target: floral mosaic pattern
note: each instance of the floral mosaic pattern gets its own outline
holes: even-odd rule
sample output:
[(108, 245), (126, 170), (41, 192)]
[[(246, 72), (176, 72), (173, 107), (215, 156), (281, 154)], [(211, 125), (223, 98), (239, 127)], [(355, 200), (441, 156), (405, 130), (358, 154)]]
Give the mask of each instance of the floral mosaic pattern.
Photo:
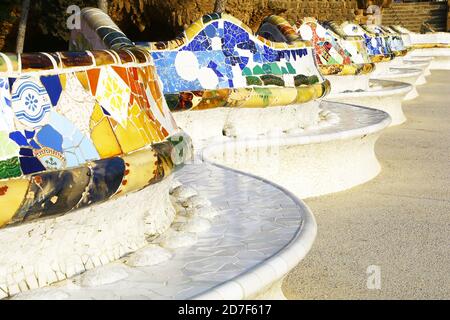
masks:
[(47, 121), (48, 116), (51, 109), (51, 104), (50, 99), (45, 88), (42, 84), (39, 79), (33, 78), (29, 76), (25, 76), (16, 80), (12, 80), (13, 83), (11, 92), (12, 100), (12, 108), (16, 118), (25, 126), (33, 129), (44, 125)]
[(0, 204), (0, 226), (32, 219), (62, 214), (141, 189), (164, 178), (191, 156), (191, 139), (178, 129), (163, 97), (151, 57), (146, 51), (131, 47), (129, 50), (24, 54), (19, 57), (9, 54), (0, 54)]

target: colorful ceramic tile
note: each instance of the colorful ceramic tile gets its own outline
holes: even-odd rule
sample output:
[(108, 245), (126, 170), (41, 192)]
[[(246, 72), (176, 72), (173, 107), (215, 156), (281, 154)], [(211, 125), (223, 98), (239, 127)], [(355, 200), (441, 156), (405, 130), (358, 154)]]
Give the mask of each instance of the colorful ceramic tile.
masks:
[(61, 63), (63, 68), (82, 67), (82, 66), (87, 67), (91, 67), (95, 66), (95, 61), (93, 57), (90, 53), (91, 52), (83, 51), (81, 52), (60, 52), (59, 54), (61, 58)]
[(14, 130), (14, 115), (13, 111), (11, 107), (11, 97), (9, 83), (8, 78), (0, 78), (0, 131), (10, 131)]
[(122, 153), (122, 151), (110, 123), (108, 116), (104, 114), (103, 109), (97, 104), (94, 108), (91, 119), (90, 123), (91, 133), (91, 139), (97, 151), (101, 158), (108, 158)]
[(124, 160), (118, 157), (108, 159), (100, 160), (91, 164), (91, 180), (78, 207), (81, 208), (89, 205), (93, 203), (96, 203), (108, 200), (112, 196), (117, 192), (122, 184), (126, 168)]
[(62, 87), (60, 79), (58, 75), (51, 75), (49, 76), (41, 76), (40, 79), (41, 82), (44, 86), (48, 95), (49, 96), (53, 106), (57, 105), (62, 92)]
[(121, 186), (115, 195), (119, 195), (122, 193), (127, 193), (139, 190), (150, 184), (157, 174), (158, 162), (157, 154), (151, 149), (148, 149), (140, 151), (122, 157), (125, 163), (125, 168), (126, 166), (124, 177)]
[(64, 170), (53, 172), (48, 172), (31, 176), (30, 185), (23, 204), (20, 209), (14, 217), (14, 221), (19, 221), (35, 219), (41, 217), (46, 217), (65, 213), (76, 207), (80, 201), (91, 179), (89, 168), (81, 168), (68, 170)]
[(49, 113), (52, 107), (50, 99), (45, 88), (42, 84), (39, 79), (31, 76), (23, 76), (15, 81), (12, 87), (11, 93), (12, 99), (12, 109), (18, 121), (28, 128), (36, 128), (47, 123)]
[(131, 90), (125, 81), (110, 67), (106, 67), (100, 74), (96, 94), (96, 99), (101, 106), (106, 110), (112, 118), (124, 127), (127, 125), (128, 117), (128, 107), (130, 100)]
[(89, 86), (85, 87), (82, 82), (85, 78), (87, 82), (86, 72), (82, 72), (86, 77), (82, 77), (80, 72), (76, 75), (72, 74), (68, 74), (65, 76), (66, 80), (65, 89), (62, 93), (56, 110), (69, 120), (85, 136), (90, 137), (91, 132), (89, 127), (90, 119), (94, 109), (96, 102), (89, 90)]
[[(307, 77), (314, 76), (323, 81), (324, 80), (315, 65), (312, 49), (300, 42), (296, 45), (285, 44), (280, 47), (265, 39), (256, 37), (232, 17), (225, 15), (218, 19), (209, 20), (201, 24), (196, 24), (187, 30), (192, 36), (188, 37), (189, 41), (175, 51), (168, 51), (160, 50), (152, 52), (158, 74), (163, 83), (163, 91), (167, 94), (207, 90), (212, 90), (253, 86), (269, 86), (273, 85), (295, 87), (295, 76), (301, 74)], [(191, 32), (194, 28), (196, 32)]]
[(5, 224), (9, 223), (16, 213), (21, 206), (23, 202), (28, 189), (29, 183), (28, 179), (13, 179), (4, 181), (0, 180), (0, 227), (4, 226)]
[(44, 53), (31, 53), (33, 54), (22, 53), (20, 59), (21, 57), (21, 66), (23, 71), (36, 70), (47, 70), (54, 69), (54, 65), (50, 56)]
[(42, 129), (38, 134), (38, 139), (41, 143), (40, 135), (43, 129), (48, 128), (46, 132), (52, 130), (56, 133), (46, 135), (48, 145), (45, 145), (63, 153), (65, 160), (65, 165), (69, 168), (81, 165), (87, 162), (100, 159), (100, 156), (91, 140), (86, 136), (71, 122), (63, 116), (55, 111), (53, 111), (50, 116), (49, 126)]
[(22, 173), (20, 165), (19, 157), (15, 156), (15, 157), (0, 160), (0, 180), (2, 179), (6, 179), (19, 177), (23, 174)]
[[(95, 96), (96, 96), (96, 94), (98, 83), (99, 78), (101, 70), (102, 69), (96, 68), (95, 69), (91, 69), (86, 71), (87, 77), (89, 81), (89, 86), (91, 90), (92, 95)], [(80, 79), (80, 81), (83, 85), (84, 83), (84, 79)]]
[(21, 169), (24, 175), (32, 174), (45, 171), (46, 169), (44, 165), (42, 164), (38, 158), (34, 156), (33, 149), (27, 148), (22, 148), (21, 151), (21, 156), (19, 157)]

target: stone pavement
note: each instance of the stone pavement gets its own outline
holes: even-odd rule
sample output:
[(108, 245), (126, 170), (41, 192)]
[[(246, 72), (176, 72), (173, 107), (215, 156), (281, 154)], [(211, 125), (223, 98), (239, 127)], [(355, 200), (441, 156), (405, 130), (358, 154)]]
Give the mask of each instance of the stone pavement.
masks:
[[(306, 200), (307, 205), (312, 209), (318, 224), (318, 236), (310, 253), (285, 279), (283, 289), (289, 299), (413, 299), (426, 298), (435, 299), (450, 298), (450, 98), (450, 71), (433, 71), (426, 85), (418, 87), (420, 97), (404, 104), (404, 109), (409, 121), (401, 126), (388, 129), (379, 140), (376, 151), (383, 167), (382, 173), (373, 181), (345, 192)], [(381, 290), (367, 290), (367, 270), (370, 266), (379, 266), (381, 273)]]

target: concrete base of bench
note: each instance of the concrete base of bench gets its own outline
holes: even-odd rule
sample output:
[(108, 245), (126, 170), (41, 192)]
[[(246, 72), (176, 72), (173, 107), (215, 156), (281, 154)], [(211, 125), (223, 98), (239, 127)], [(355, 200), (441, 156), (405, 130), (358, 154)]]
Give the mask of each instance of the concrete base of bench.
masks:
[(221, 108), (206, 110), (197, 110), (189, 112), (179, 112), (173, 114), (178, 125), (189, 133), (195, 145), (202, 140), (222, 136), (244, 137), (262, 134), (266, 134), (271, 131), (278, 131), (280, 132), (315, 126), (320, 122), (320, 111), (319, 102), (314, 101), (299, 105), (264, 108)]
[[(406, 56), (402, 57), (398, 57), (394, 60), (397, 61), (398, 65), (402, 65), (413, 68), (418, 68), (424, 70), (423, 76), (426, 77), (430, 76), (431, 74), (430, 68), (433, 57), (429, 56), (412, 56), (409, 52)], [(426, 79), (424, 79), (420, 78), (416, 84), (417, 85), (422, 85), (426, 83)]]
[(374, 146), (380, 134), (390, 123), (390, 116), (382, 111), (323, 101), (322, 108), (338, 116), (340, 120), (338, 124), (301, 134), (262, 138), (255, 140), (233, 140), (206, 147), (201, 153), (204, 160), (218, 165), (222, 165), (260, 176), (279, 184), (295, 193), (301, 199), (345, 190), (368, 181), (375, 177), (380, 171), (380, 166), (374, 152)]
[(146, 237), (155, 237), (165, 232), (171, 224), (175, 216), (175, 210), (172, 206), (169, 197), (169, 189), (171, 181), (170, 177), (162, 182), (152, 185), (141, 191), (129, 194), (123, 197), (58, 217), (39, 220), (16, 226), (7, 227), (0, 230), (0, 240), (2, 247), (0, 254), (0, 298), (11, 296), (60, 281), (85, 271), (96, 268), (114, 261), (129, 253), (137, 250), (146, 244)]
[[(426, 76), (429, 76), (431, 74), (430, 69), (430, 61), (416, 60), (408, 60), (394, 59), (393, 61), (384, 63), (377, 64), (377, 70), (373, 73), (374, 77), (371, 78), (376, 78), (380, 79), (380, 75), (391, 73), (393, 68), (398, 69), (402, 69), (409, 70), (408, 72), (412, 72), (410, 70), (413, 69), (417, 71), (418, 69), (422, 71), (422, 73), (416, 80), (412, 85), (422, 85), (426, 83)], [(402, 78), (394, 79), (396, 78), (391, 78), (388, 80), (394, 80), (403, 82), (407, 82)], [(404, 78), (408, 78), (405, 75)]]
[(336, 94), (330, 94), (326, 100), (350, 104), (381, 110), (386, 112), (392, 117), (392, 126), (401, 124), (407, 120), (402, 109), (402, 102), (408, 93), (413, 90), (413, 86), (409, 84), (400, 82), (383, 80), (370, 80), (370, 90), (362, 92), (348, 92)]
[(369, 87), (370, 74), (351, 75), (341, 76), (336, 75), (326, 76), (327, 80), (329, 80), (331, 85), (331, 95), (349, 91), (368, 91)]
[(391, 67), (387, 73), (375, 73), (370, 79), (388, 80), (393, 81), (397, 81), (410, 84), (412, 85), (412, 89), (404, 98), (404, 100), (413, 100), (419, 96), (416, 86), (417, 82), (424, 82), (420, 78), (426, 79), (423, 75), (423, 70), (420, 69), (402, 68)]
[(410, 56), (417, 57), (428, 56), (432, 56), (433, 58), (430, 65), (430, 70), (450, 70), (450, 48), (431, 48), (427, 49), (417, 49), (412, 52)]

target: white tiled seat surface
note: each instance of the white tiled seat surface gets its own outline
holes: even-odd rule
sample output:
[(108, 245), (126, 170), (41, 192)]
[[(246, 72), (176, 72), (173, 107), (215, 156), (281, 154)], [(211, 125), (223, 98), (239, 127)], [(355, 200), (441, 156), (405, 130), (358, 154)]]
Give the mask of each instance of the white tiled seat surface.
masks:
[[(272, 261), (273, 276), (280, 276), (288, 271), (287, 266), (295, 265), (308, 250), (315, 237), (315, 223), (309, 210), (295, 197), (271, 184), (252, 177), (206, 164), (191, 164), (176, 173), (176, 177), (184, 184), (192, 186), (203, 196), (209, 199), (220, 214), (215, 218), (209, 231), (198, 234), (198, 241), (194, 246), (173, 250), (173, 258), (159, 265), (148, 267), (132, 268), (120, 263), (120, 267), (128, 273), (128, 277), (112, 284), (88, 288), (77, 285), (77, 278), (65, 281), (52, 287), (35, 290), (17, 298), (58, 297), (66, 299), (183, 299), (192, 298), (247, 272), (284, 250), (280, 256), (290, 257), (286, 253), (286, 247), (299, 240), (305, 216), (311, 229), (311, 218), (314, 230), (308, 230), (308, 243), (302, 243), (304, 254), (299, 250), (293, 251), (292, 261), (283, 261), (284, 270), (276, 270), (276, 261)], [(237, 292), (237, 296), (230, 295), (222, 298), (241, 298), (246, 294)]]

